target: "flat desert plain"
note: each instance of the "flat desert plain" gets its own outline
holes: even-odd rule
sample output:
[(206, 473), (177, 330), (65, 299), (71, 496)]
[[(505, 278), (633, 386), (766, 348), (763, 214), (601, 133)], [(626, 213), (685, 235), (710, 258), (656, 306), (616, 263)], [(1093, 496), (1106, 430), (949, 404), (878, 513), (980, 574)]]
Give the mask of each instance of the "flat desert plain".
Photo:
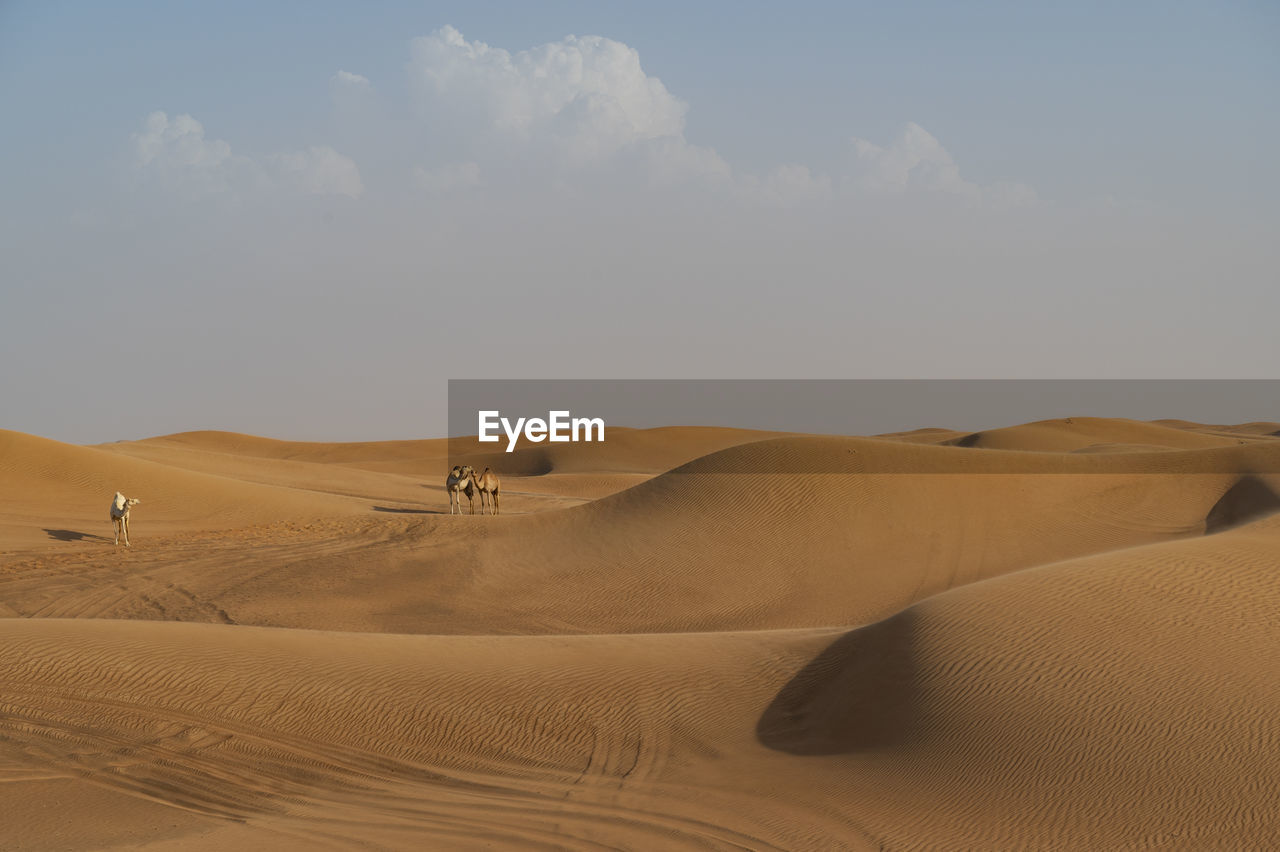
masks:
[[(0, 431), (0, 845), (5, 849), (808, 849), (1227, 849), (1280, 848), (1280, 475), (1280, 424), (1211, 425), (1076, 417), (971, 433), (934, 429), (875, 437), (820, 437), (705, 428), (610, 429), (606, 442), (470, 455), (502, 477), (502, 515), (449, 515), (444, 482), (451, 458), (444, 440), (344, 444), (287, 442), (213, 431), (91, 447)], [(143, 501), (131, 511), (131, 548), (115, 547), (107, 509), (116, 490)]]

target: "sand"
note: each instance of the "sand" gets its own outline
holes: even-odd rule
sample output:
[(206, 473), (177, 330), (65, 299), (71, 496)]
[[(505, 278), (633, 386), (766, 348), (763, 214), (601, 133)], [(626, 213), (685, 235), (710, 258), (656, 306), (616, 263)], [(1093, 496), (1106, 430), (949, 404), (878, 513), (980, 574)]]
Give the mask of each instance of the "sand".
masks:
[[(86, 448), (0, 431), (0, 833), (3, 849), (959, 849), (1274, 848), (1280, 841), (1280, 424), (1213, 425), (1081, 417), (968, 433), (937, 427), (877, 437), (819, 437), (693, 427), (612, 431), (606, 444), (533, 447), (510, 455), (465, 445), (468, 461), (494, 466), (504, 479), (503, 516), (450, 516), (443, 482), (450, 455), (445, 440), (311, 444), (205, 431)], [(115, 490), (144, 500), (133, 511), (132, 548), (115, 547), (106, 509)]]

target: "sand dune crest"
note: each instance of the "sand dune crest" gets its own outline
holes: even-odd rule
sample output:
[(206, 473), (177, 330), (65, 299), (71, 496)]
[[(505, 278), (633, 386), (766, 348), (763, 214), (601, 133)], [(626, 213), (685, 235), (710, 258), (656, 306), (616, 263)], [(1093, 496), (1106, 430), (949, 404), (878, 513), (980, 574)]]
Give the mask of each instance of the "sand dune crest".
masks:
[[(1275, 620), (1280, 598), (1280, 445), (1268, 427), (1074, 418), (972, 433), (933, 429), (871, 438), (804, 436), (707, 429), (620, 430), (606, 445), (535, 447), (497, 456), (473, 442), (301, 443), (209, 431), (85, 448), (3, 431), (0, 435), (0, 684), (0, 809), (11, 848), (308, 849), (320, 847), (602, 849), (1260, 848), (1280, 844)], [(448, 516), (442, 472), (452, 453), (496, 461), (504, 486), (503, 516)], [(143, 497), (128, 552), (111, 546), (105, 506), (116, 489)]]

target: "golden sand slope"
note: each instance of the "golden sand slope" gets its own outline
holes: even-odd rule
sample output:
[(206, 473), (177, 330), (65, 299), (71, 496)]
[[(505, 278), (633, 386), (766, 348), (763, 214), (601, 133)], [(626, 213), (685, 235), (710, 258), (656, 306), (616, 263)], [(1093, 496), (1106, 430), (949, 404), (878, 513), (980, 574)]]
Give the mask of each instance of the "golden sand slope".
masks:
[(0, 763), (27, 796), (65, 777), (179, 807), (189, 830), (214, 830), (224, 820), (248, 820), (255, 842), (346, 840), (396, 845), (672, 848), (1105, 848), (1177, 845), (1234, 848), (1275, 841), (1279, 726), (1273, 614), (1280, 598), (1273, 570), (1280, 524), (1272, 521), (1210, 539), (1159, 545), (1027, 571), (948, 592), (885, 621), (841, 635), (824, 630), (622, 637), (404, 637), (164, 624), (45, 620), (0, 622), (0, 679), (7, 684)]
[[(595, 849), (593, 843), (632, 848), (789, 848), (824, 837), (858, 837), (855, 824), (828, 803), (808, 801), (806, 768), (784, 753), (762, 746), (755, 735), (756, 714), (795, 668), (832, 636), (757, 634), (624, 637), (416, 637), (102, 621), (0, 620), (0, 640), (6, 647), (0, 677), (8, 686), (0, 729), (0, 765), (37, 789), (41, 778), (71, 777), (165, 803), (202, 817), (261, 822), (261, 833), (313, 839), (471, 847), (494, 842)], [(763, 777), (790, 778), (783, 796), (758, 786)]]
[[(847, 438), (785, 438), (728, 449), (618, 494), (567, 511), (526, 516), (483, 528), (470, 555), (475, 563), (466, 585), (445, 595), (453, 625), (500, 617), (505, 629), (589, 632), (751, 629), (858, 623), (877, 620), (938, 591), (1003, 573), (1076, 556), (1204, 533), (1207, 518), (1241, 520), (1272, 507), (1262, 490), (1261, 509), (1239, 503), (1238, 475), (1215, 472), (1233, 468), (1218, 450), (1169, 455), (1036, 458), (1028, 454), (966, 451)], [(1279, 444), (1227, 450), (1242, 453), (1239, 466), (1277, 467)], [(822, 473), (726, 473), (786, 468), (793, 465)]]
[(839, 762), (872, 819), (860, 824), (894, 848), (935, 848), (942, 837), (951, 848), (1274, 848), (1280, 841), (1280, 751), (1274, 746), (1280, 733), (1280, 657), (1275, 614), (1280, 606), (1280, 518), (1205, 538), (1150, 546), (1037, 568), (947, 592), (879, 623), (852, 631), (835, 642), (783, 691), (760, 721), (764, 743), (797, 755), (822, 755)]
[[(730, 448), (620, 493), (574, 508), (493, 518), (447, 518), (442, 488), (414, 483), (417, 503), (368, 500), (363, 514), (317, 520), (156, 537), (140, 510), (134, 548), (127, 555), (99, 546), (26, 558), (0, 576), (0, 598), (14, 615), (176, 619), (307, 628), (425, 633), (596, 633), (772, 629), (871, 622), (949, 587), (1050, 561), (1202, 533), (1211, 514), (1223, 525), (1252, 515), (1218, 506), (1239, 476), (1215, 471), (1229, 469), (1219, 453), (1244, 453), (1245, 461), (1277, 457), (1280, 445), (1140, 456), (1049, 456), (909, 445), (857, 438), (783, 438)], [(563, 496), (509, 493), (505, 504), (515, 512), (565, 505)], [(795, 464), (824, 473), (759, 473)], [(317, 475), (308, 468), (306, 486), (317, 487)], [(350, 480), (367, 488), (363, 469)], [(317, 465), (329, 478), (342, 468)], [(390, 489), (413, 481), (398, 475)]]
[(494, 466), (511, 475), (539, 475), (552, 472), (660, 472), (719, 449), (779, 435), (771, 432), (713, 427), (669, 427), (641, 430), (610, 426), (604, 443), (554, 444), (521, 444), (513, 453), (504, 452), (505, 442), (483, 444), (474, 439), (436, 439), (350, 443), (282, 441), (237, 433), (210, 431), (188, 432), (131, 442), (119, 442), (101, 447), (129, 452), (162, 449), (212, 453), (225, 457), (306, 462), (409, 474), (420, 473), (436, 478), (447, 465), (451, 451), (457, 458), (454, 462)]
[[(616, 445), (533, 448), (503, 472), (508, 515), (449, 517), (442, 485), (446, 443), (299, 444), (215, 432), (85, 448), (0, 431), (0, 616), (0, 725), (0, 809), (6, 848), (206, 849), (284, 847), (669, 849), (1265, 848), (1279, 843), (1277, 607), (1280, 589), (1280, 441), (1259, 423), (1230, 428), (1077, 418), (967, 435), (936, 430), (875, 439), (779, 437), (729, 430), (620, 431)], [(111, 546), (105, 507), (116, 489), (142, 496), (130, 550)]]
[[(1139, 447), (1178, 449), (1191, 449), (1227, 446), (1270, 435), (1246, 432), (1228, 433), (1225, 426), (1214, 429), (1193, 429), (1184, 421), (1141, 422), (1112, 418), (1075, 417), (1026, 424), (974, 433), (957, 439), (955, 443), (960, 446), (994, 449), (1046, 451), (1076, 451), (1095, 445), (1125, 445)], [(1180, 424), (1184, 428), (1176, 428), (1174, 424)]]
[(1158, 420), (1153, 422), (1157, 424), (1184, 430), (1229, 437), (1247, 436), (1260, 437), (1280, 437), (1280, 423), (1268, 421), (1257, 421), (1248, 423), (1229, 425), (1206, 425), (1183, 420)]
[(144, 507), (135, 510), (149, 529), (163, 531), (222, 528), (288, 519), (348, 515), (360, 509), (334, 497), (290, 488), (269, 488), (226, 476), (190, 472), (165, 464), (126, 458), (100, 449), (76, 446), (0, 429), (0, 473), (5, 485), (0, 501), (0, 550), (55, 541), (99, 540), (113, 535), (108, 510), (116, 490), (144, 499)]

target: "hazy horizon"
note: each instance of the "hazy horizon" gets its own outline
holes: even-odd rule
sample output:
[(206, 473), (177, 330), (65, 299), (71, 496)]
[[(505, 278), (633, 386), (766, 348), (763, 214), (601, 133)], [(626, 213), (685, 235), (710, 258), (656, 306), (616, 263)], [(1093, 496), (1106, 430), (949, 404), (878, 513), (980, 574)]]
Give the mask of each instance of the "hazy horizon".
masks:
[(715, 377), (753, 379), (1270, 379), (1280, 352), (1272, 321), (1280, 307), (1276, 143), (1280, 133), (1280, 10), (1262, 3), (1081, 5), (1037, 10), (1002, 3), (770, 7), (762, 4), (646, 5), (645, 10), (577, 4), (408, 4), (182, 8), (143, 2), (116, 5), (11, 3), (0, 8), (0, 168), (4, 311), (0, 311), (0, 427), (86, 444), (212, 428), (303, 440), (367, 440), (444, 436), (448, 379)]

